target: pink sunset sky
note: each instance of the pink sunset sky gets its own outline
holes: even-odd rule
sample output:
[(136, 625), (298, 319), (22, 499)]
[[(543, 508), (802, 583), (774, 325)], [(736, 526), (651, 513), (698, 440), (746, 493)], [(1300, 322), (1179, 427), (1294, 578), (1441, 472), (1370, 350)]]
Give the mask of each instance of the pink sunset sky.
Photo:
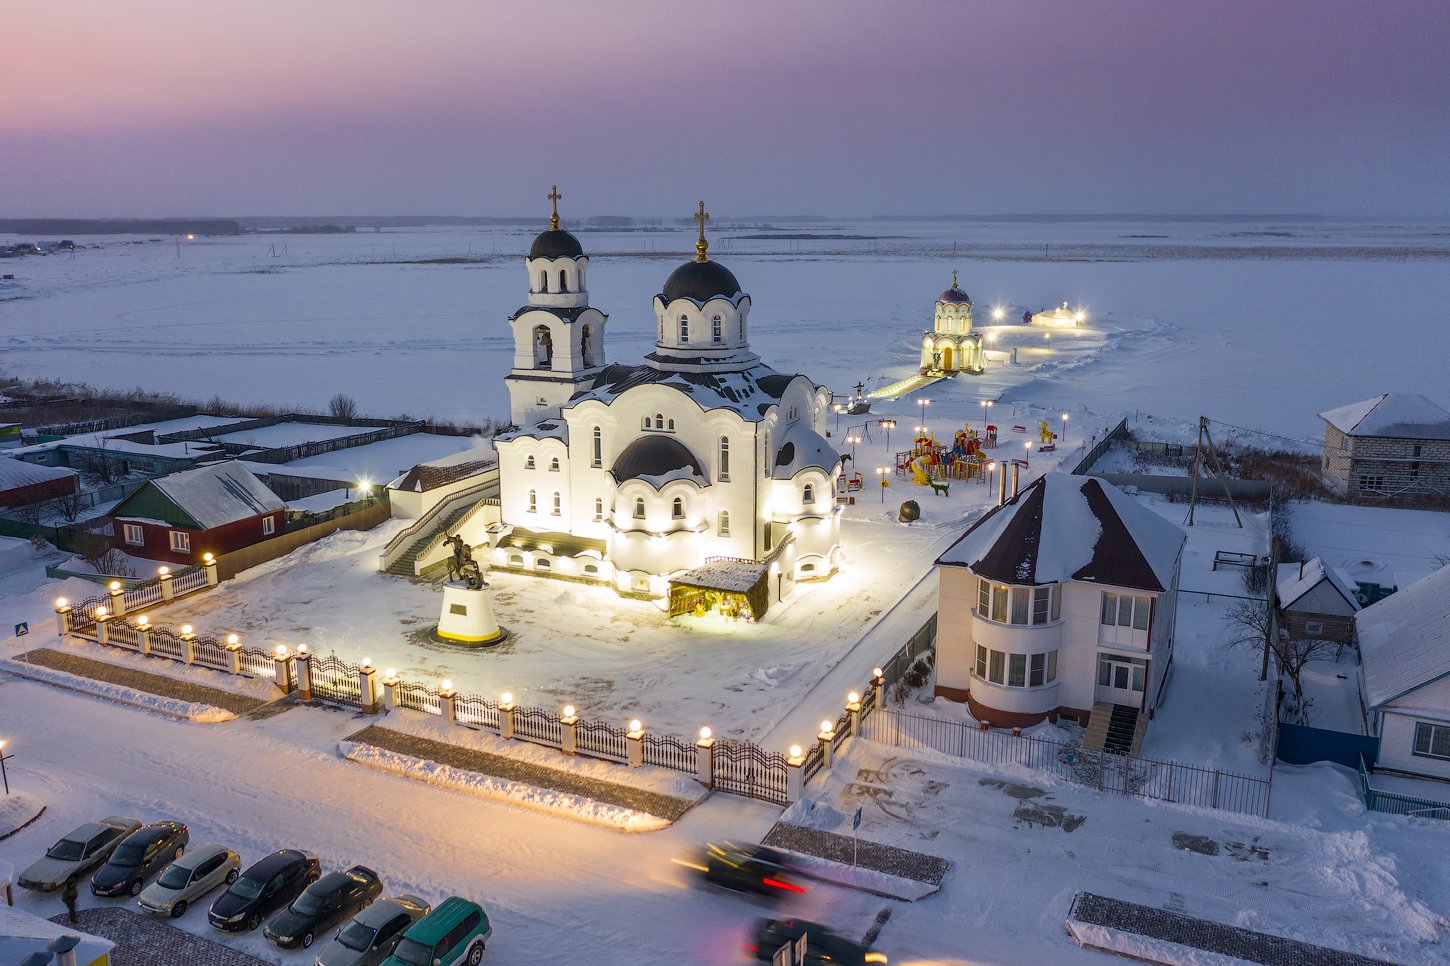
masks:
[(0, 216), (117, 216), (291, 214), (532, 214), (543, 184), (566, 184), (574, 214), (677, 215), (702, 196), (724, 216), (732, 213), (1255, 212), (1445, 215), (1450, 203), (1450, 5), (1443, 0), (1056, 0), (726, 0), (720, 3), (444, 0), (69, 0), (63, 3), (6, 3), (0, 30), (7, 91), (0, 99)]

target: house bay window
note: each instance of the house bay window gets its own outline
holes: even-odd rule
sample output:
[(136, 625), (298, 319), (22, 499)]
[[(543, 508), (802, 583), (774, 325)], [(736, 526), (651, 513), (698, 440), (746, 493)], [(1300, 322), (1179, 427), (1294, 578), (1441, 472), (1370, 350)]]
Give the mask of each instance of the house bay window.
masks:
[(1148, 629), (1151, 597), (1112, 593), (1104, 591), (1102, 597), (1101, 624), (1106, 626), (1130, 627), (1136, 630), (1144, 630)]
[(994, 684), (1017, 688), (1031, 688), (1040, 687), (1056, 680), (1057, 664), (1057, 650), (1033, 654), (1012, 654), (990, 649), (983, 645), (977, 645), (974, 672), (976, 677)]
[(1059, 620), (1061, 616), (1061, 584), (1054, 584), (1033, 587), (1000, 585), (984, 578), (978, 578), (978, 597), (976, 611), (980, 617), (998, 623), (1028, 626), (1046, 624)]

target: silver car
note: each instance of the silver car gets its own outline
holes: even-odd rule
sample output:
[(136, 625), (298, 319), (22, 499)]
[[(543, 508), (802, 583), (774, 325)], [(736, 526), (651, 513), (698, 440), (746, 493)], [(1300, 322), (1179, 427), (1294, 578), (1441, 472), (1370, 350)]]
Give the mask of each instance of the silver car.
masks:
[(84, 875), (102, 864), (119, 843), (128, 835), (140, 828), (140, 823), (133, 819), (111, 816), (97, 822), (87, 823), (65, 836), (48, 850), (45, 856), (33, 863), (21, 873), (17, 881), (22, 888), (43, 892), (54, 891), (67, 882), (76, 883)]
[(191, 904), (219, 886), (233, 883), (240, 874), (240, 858), (236, 853), (217, 843), (209, 842), (193, 847), (164, 870), (154, 883), (145, 889), (138, 898), (138, 905), (142, 911), (159, 916), (164, 915), (176, 918), (182, 916)]
[(404, 895), (380, 900), (365, 908), (343, 927), (335, 938), (323, 948), (316, 960), (317, 966), (379, 966), (390, 954), (408, 928), (428, 914), (431, 906), (415, 896)]

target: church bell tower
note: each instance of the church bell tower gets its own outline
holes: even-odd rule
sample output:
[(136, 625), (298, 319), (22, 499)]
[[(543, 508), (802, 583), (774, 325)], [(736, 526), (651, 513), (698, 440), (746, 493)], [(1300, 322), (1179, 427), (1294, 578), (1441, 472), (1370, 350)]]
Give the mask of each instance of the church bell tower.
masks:
[(535, 237), (525, 261), (529, 279), (527, 303), (508, 319), (514, 335), (515, 353), (513, 369), (505, 381), (510, 393), (512, 422), (519, 427), (560, 415), (560, 407), (577, 392), (587, 389), (606, 363), (604, 349), (606, 315), (589, 305), (587, 289), (588, 258), (575, 235), (561, 228), (557, 204), (562, 198), (555, 184), (547, 197), (553, 205), (549, 228)]

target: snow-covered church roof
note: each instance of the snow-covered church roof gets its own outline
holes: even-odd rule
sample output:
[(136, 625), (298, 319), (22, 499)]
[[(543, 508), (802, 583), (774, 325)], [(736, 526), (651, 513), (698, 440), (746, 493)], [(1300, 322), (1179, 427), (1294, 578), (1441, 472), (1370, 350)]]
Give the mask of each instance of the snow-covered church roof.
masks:
[(1366, 705), (1372, 709), (1388, 703), (1426, 684), (1450, 675), (1450, 567), (1442, 567), (1429, 575), (1360, 611), (1355, 617), (1356, 633), (1360, 648)]
[(1361, 437), (1385, 437), (1407, 439), (1429, 439), (1450, 440), (1450, 413), (1424, 396), (1410, 393), (1388, 393), (1320, 413), (1320, 417), (1347, 435)]
[(636, 439), (623, 449), (610, 469), (617, 484), (632, 479), (640, 479), (657, 487), (676, 479), (691, 479), (701, 483), (708, 483), (699, 462), (686, 446), (672, 436), (660, 434), (648, 434)]
[(740, 371), (717, 372), (664, 370), (647, 364), (637, 365), (614, 364), (604, 368), (596, 378), (591, 388), (574, 395), (565, 408), (593, 399), (609, 404), (620, 395), (637, 386), (658, 385), (676, 389), (693, 399), (703, 411), (730, 409), (748, 421), (759, 421), (780, 399), (794, 376), (782, 374), (761, 363)]
[(835, 467), (840, 458), (839, 454), (825, 439), (802, 422), (796, 422), (788, 427), (782, 436), (774, 461), (772, 475), (774, 479), (788, 480), (801, 470), (807, 468), (821, 468), (829, 474)]
[(1032, 584), (1081, 580), (1161, 593), (1172, 586), (1175, 567), (1186, 537), (1183, 531), (1105, 481), (1092, 477), (1049, 472), (979, 521), (937, 560), (938, 565), (967, 567), (977, 575), (1005, 583)]

